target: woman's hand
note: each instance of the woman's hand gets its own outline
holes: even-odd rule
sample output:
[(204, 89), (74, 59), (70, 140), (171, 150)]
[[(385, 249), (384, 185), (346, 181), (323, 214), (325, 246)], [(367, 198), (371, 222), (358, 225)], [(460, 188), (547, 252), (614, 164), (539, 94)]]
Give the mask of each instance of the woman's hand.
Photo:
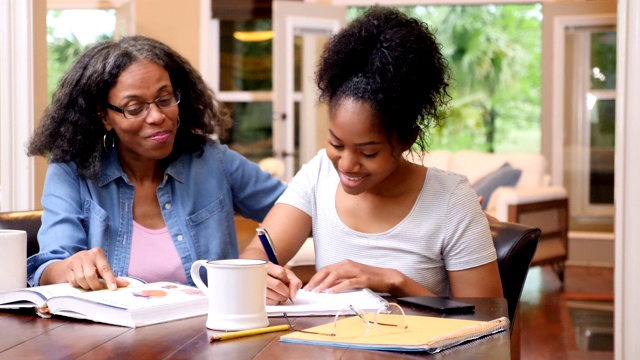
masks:
[(277, 305), (287, 301), (290, 299), (294, 299), (298, 291), (302, 285), (302, 281), (290, 270), (269, 262), (267, 266), (267, 288), (266, 301), (267, 305)]
[(108, 263), (105, 254), (101, 248), (93, 248), (93, 249), (81, 251), (64, 260), (53, 263), (46, 268), (41, 279), (41, 284), (65, 282), (65, 280), (75, 287), (79, 287), (88, 290), (96, 290), (105, 289), (105, 283), (110, 290), (114, 290), (118, 288), (127, 286), (130, 282), (116, 277)]
[(310, 279), (308, 284), (305, 286), (305, 290), (316, 292), (320, 292), (337, 293), (358, 288), (368, 288), (376, 292), (383, 292), (392, 293), (403, 280), (405, 276), (395, 269), (382, 268), (365, 265), (351, 260), (343, 260), (337, 263), (323, 267)]

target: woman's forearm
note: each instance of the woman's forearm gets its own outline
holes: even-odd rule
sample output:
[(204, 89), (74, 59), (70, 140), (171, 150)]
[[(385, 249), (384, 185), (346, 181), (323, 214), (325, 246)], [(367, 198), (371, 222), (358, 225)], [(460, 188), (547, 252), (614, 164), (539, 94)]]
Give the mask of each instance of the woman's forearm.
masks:
[(439, 296), (423, 286), (414, 280), (405, 275), (401, 272), (397, 270), (393, 269), (389, 269), (391, 282), (389, 292), (393, 296), (397, 297), (406, 296)]

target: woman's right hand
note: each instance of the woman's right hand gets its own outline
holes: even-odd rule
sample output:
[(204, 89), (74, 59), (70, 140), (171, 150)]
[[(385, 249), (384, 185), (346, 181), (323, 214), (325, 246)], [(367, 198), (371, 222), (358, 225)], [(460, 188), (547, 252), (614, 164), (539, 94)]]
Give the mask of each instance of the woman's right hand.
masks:
[(267, 266), (267, 297), (266, 301), (267, 305), (277, 305), (287, 301), (290, 299), (294, 299), (298, 291), (302, 286), (302, 281), (290, 270), (278, 265), (269, 262)]
[(111, 269), (103, 250), (100, 248), (93, 248), (93, 249), (81, 251), (64, 260), (53, 263), (45, 269), (41, 283), (54, 283), (68, 281), (72, 286), (82, 288), (86, 290), (97, 290), (104, 289), (105, 283), (110, 290), (115, 290), (119, 287), (124, 287), (130, 283), (126, 280), (117, 278)]

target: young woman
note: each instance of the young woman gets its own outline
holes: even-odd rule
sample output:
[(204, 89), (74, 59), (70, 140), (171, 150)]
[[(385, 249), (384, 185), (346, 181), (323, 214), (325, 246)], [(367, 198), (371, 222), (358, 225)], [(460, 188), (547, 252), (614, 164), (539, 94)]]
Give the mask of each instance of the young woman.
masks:
[[(448, 98), (448, 68), (435, 38), (426, 25), (394, 9), (375, 6), (335, 36), (324, 50), (317, 72), (320, 100), (329, 104), (329, 129), (326, 148), (300, 170), (263, 222), (274, 241), (280, 263), (285, 264), (293, 257), (309, 235), (313, 233), (317, 272), (305, 287), (309, 290), (335, 292), (364, 287), (398, 296), (420, 295), (468, 297), (500, 297), (502, 293), (495, 252), (486, 216), (482, 211), (475, 193), (464, 176), (414, 164), (404, 158), (403, 153), (415, 146), (424, 152), (429, 130), (441, 122)], [(292, 272), (270, 263), (267, 302), (272, 305), (294, 297), (302, 283)], [(241, 257), (267, 258), (257, 238), (242, 252)]]

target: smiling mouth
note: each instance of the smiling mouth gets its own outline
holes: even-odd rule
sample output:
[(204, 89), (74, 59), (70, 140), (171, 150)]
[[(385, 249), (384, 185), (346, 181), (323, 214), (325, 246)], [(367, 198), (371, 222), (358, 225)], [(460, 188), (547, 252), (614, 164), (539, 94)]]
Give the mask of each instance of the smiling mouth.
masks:
[(164, 141), (169, 138), (170, 134), (170, 132), (166, 131), (164, 132), (162, 132), (156, 133), (148, 137), (149, 139), (157, 141)]
[(360, 175), (361, 176), (348, 175), (344, 173), (340, 173), (340, 176), (343, 182), (354, 183), (358, 183), (362, 181), (362, 180), (366, 178), (366, 176)]
[(344, 175), (345, 179), (349, 180), (350, 181), (358, 181), (364, 178), (365, 177), (353, 177), (346, 175)]

